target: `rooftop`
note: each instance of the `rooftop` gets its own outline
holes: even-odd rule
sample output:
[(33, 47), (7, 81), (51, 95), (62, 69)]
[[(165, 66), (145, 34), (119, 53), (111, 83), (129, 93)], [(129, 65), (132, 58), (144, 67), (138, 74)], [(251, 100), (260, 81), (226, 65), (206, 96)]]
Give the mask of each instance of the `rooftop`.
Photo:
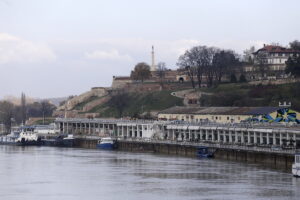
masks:
[(270, 53), (300, 53), (300, 51), (298, 50), (291, 49), (279, 46), (273, 45), (265, 45), (264, 47), (260, 49), (253, 53), (256, 54), (261, 51), (266, 51)]

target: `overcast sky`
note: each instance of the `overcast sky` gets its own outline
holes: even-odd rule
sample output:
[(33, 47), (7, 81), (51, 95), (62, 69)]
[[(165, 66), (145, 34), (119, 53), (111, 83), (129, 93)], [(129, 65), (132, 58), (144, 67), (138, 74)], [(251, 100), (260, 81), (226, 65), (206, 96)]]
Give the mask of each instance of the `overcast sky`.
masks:
[(178, 57), (187, 49), (196, 45), (206, 45), (235, 50), (239, 53), (253, 45), (259, 48), (265, 43), (276, 42), (286, 46), (291, 40), (300, 39), (300, 0), (171, 0), (38, 0), (0, 0), (0, 98), (9, 95), (20, 96), (22, 91), (32, 97), (59, 97), (71, 95), (77, 95), (96, 86), (110, 86), (113, 75), (128, 75), (136, 63), (142, 61), (150, 63), (151, 44), (155, 45), (156, 61), (165, 61), (169, 68), (175, 69)]

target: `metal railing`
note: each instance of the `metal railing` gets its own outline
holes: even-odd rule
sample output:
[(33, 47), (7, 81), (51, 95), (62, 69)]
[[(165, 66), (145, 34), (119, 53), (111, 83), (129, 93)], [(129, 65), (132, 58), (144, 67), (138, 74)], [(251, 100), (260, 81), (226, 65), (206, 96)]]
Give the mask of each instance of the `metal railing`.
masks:
[(210, 148), (223, 149), (242, 150), (246, 151), (250, 151), (266, 153), (290, 154), (295, 154), (296, 150), (295, 148), (287, 149), (267, 147), (253, 146), (242, 145), (232, 144), (209, 143), (203, 142), (197, 142), (185, 141), (179, 142), (181, 141), (165, 140), (152, 139), (146, 138), (148, 139), (138, 138), (126, 138), (128, 139), (121, 138), (123, 139), (119, 139), (119, 141), (137, 142), (148, 143), (175, 145), (190, 146), (198, 147), (199, 146), (205, 146)]

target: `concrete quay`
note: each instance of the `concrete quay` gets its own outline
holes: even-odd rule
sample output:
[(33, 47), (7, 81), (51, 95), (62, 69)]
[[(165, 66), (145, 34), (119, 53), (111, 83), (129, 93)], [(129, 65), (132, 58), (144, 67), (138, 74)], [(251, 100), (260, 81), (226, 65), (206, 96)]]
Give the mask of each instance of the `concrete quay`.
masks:
[(55, 121), (61, 133), (71, 133), (75, 135), (82, 135), (111, 136), (118, 138), (131, 138), (136, 139), (147, 138), (186, 142), (202, 142), (218, 144), (222, 144), (239, 145), (241, 148), (251, 146), (287, 148), (293, 148), (300, 147), (300, 125), (278, 124), (265, 124), (261, 123), (257, 124), (228, 124), (206, 123), (189, 123), (178, 121), (149, 121), (145, 120), (99, 119), (71, 119), (59, 118)]
[(118, 150), (125, 151), (162, 153), (165, 154), (195, 157), (198, 146), (207, 146), (214, 154), (215, 158), (236, 161), (255, 163), (282, 169), (289, 171), (293, 162), (296, 148), (300, 143), (300, 127), (296, 125), (270, 124), (227, 124), (205, 123), (186, 123), (178, 121), (173, 122), (167, 121), (124, 120), (102, 119), (56, 119), (56, 123), (62, 133), (72, 133), (78, 140), (78, 146), (85, 148), (96, 148), (97, 141), (102, 137), (107, 136), (112, 136), (118, 139)]
[[(210, 151), (214, 152), (214, 158), (224, 160), (243, 162), (250, 163), (256, 163), (261, 165), (283, 170), (289, 172), (291, 168), (294, 161), (294, 157), (295, 149), (284, 149), (276, 150), (268, 148), (260, 147), (243, 147), (236, 145), (226, 145), (205, 143), (191, 142), (179, 142), (163, 140), (155, 140), (133, 139), (118, 139), (117, 144), (119, 151), (125, 151), (145, 153), (154, 153), (170, 155), (174, 155), (188, 157), (196, 157), (197, 147), (200, 146), (207, 146)], [(96, 148), (97, 141), (102, 137), (94, 136), (77, 136), (77, 143), (78, 147), (85, 148)]]

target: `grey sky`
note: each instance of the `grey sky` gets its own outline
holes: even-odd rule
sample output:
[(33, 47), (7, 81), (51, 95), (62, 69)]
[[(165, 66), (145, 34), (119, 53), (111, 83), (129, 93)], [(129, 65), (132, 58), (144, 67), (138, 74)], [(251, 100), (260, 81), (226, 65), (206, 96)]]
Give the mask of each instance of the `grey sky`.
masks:
[(21, 0), (0, 0), (0, 66), (1, 70), (0, 87), (0, 97), (11, 95), (19, 96), (22, 91), (33, 97), (56, 97), (82, 93), (95, 86), (110, 86), (113, 75), (128, 75), (136, 63), (141, 61), (150, 62), (150, 55), (151, 45), (155, 45), (157, 61), (166, 61), (168, 68), (175, 68), (175, 64), (179, 55), (189, 48), (195, 45), (209, 45), (232, 49), (239, 53), (253, 44), (258, 47), (265, 43), (277, 42), (286, 46), (291, 40), (300, 39), (300, 1), (296, 0), (209, 0), (153, 0), (149, 1), (133, 0)]

